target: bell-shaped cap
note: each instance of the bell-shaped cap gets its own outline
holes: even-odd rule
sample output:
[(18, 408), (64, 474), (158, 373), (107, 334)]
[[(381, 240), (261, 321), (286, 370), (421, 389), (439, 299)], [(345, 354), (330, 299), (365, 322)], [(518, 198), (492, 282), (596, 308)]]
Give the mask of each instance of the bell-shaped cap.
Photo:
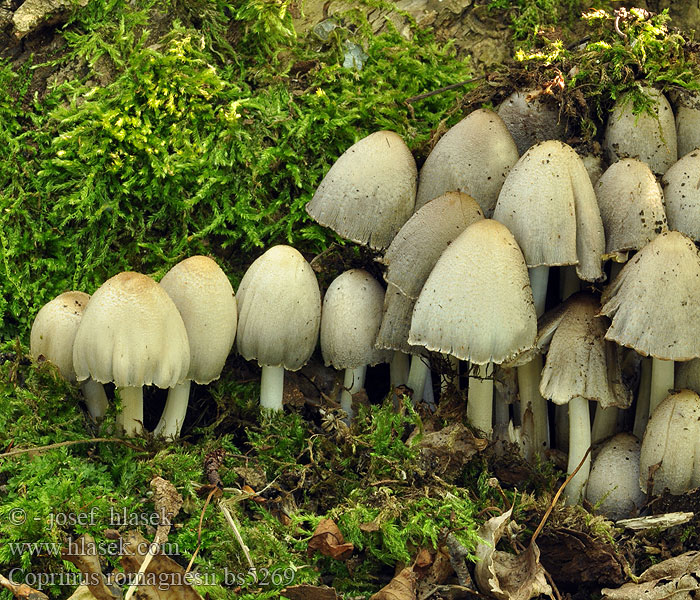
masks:
[(312, 268), (299, 252), (290, 246), (280, 245), (271, 248), (253, 262), (244, 275), (237, 293), (239, 316), (236, 342), (238, 351), (246, 360), (256, 359), (260, 366), (282, 367), (292, 371), (300, 369), (309, 359), (315, 348), (318, 338), (321, 314), (321, 298), (317, 280)]
[(56, 365), (63, 377), (67, 380), (74, 383), (76, 378), (73, 362), (73, 347), (75, 336), (85, 308), (90, 298), (88, 294), (78, 291), (70, 291), (61, 294), (43, 306), (38, 312), (32, 325), (30, 336), (30, 354), (36, 359), (42, 357)]
[(675, 119), (677, 138), (677, 149), (678, 157), (682, 157), (692, 151), (700, 148), (700, 95), (696, 92), (690, 92), (686, 90), (677, 90), (675, 94), (670, 95), (675, 111)]
[(669, 102), (660, 91), (649, 87), (641, 87), (640, 91), (647, 97), (652, 106), (653, 115), (645, 111), (634, 115), (634, 104), (630, 92), (622, 95), (616, 102), (609, 117), (604, 138), (604, 147), (609, 163), (613, 163), (623, 158), (636, 158), (648, 164), (655, 174), (662, 175), (677, 159), (677, 143), (674, 116)]
[(664, 399), (653, 412), (647, 424), (641, 448), (639, 485), (642, 490), (646, 492), (649, 476), (653, 476), (653, 494), (659, 494), (667, 487), (672, 494), (680, 494), (700, 484), (700, 398), (695, 392), (688, 390), (680, 390)]
[(661, 190), (654, 175), (647, 164), (635, 159), (623, 159), (610, 166), (595, 185), (595, 191), (606, 237), (606, 256), (613, 258), (617, 262), (626, 262), (629, 251), (639, 250), (658, 235), (668, 229)]
[(491, 110), (480, 109), (473, 112), (455, 125), (442, 136), (427, 158), (420, 172), (416, 204), (416, 211), (433, 199), (451, 191), (460, 191), (473, 197), (478, 203), (487, 217), (491, 216), (500, 190), (507, 174), (518, 159), (519, 155), (516, 145), (501, 118)]
[[(605, 340), (605, 334), (609, 324), (608, 319), (598, 315), (600, 308), (598, 299), (591, 294), (582, 292), (573, 295), (563, 304), (541, 317), (539, 325), (539, 333), (546, 333), (545, 337), (551, 339), (540, 383), (540, 392), (544, 398), (552, 400), (556, 404), (567, 404), (572, 398), (579, 397), (598, 402), (603, 409), (613, 406), (627, 408), (633, 397), (622, 381), (619, 346)], [(537, 346), (543, 346), (547, 340), (540, 339)]]
[(384, 299), (384, 289), (370, 274), (361, 269), (353, 269), (343, 273), (333, 280), (325, 294), (323, 302), (320, 336), (321, 351), (326, 365), (341, 369), (353, 369), (366, 365), (373, 365), (387, 361), (390, 353), (375, 348), (375, 340), (381, 324)]
[(401, 227), (412, 214), (415, 206), (417, 169), (413, 156), (400, 136), (392, 131), (378, 131), (360, 140), (342, 154), (327, 173), (306, 208), (307, 212), (316, 222), (333, 230), (346, 239), (374, 249), (385, 249)]
[(525, 261), (513, 236), (504, 225), (496, 221), (485, 219), (471, 225), (444, 251), (427, 280), (415, 305), (408, 342), (423, 346), (430, 350), (453, 355), (462, 360), (468, 360), (476, 364), (502, 363), (534, 345), (537, 329), (536, 314)]
[(565, 124), (560, 120), (558, 107), (551, 97), (545, 96), (541, 90), (533, 89), (514, 91), (499, 105), (498, 112), (516, 143), (519, 154), (523, 154), (532, 146), (540, 142), (548, 140), (563, 140), (566, 133)]
[(117, 387), (139, 387), (152, 384), (162, 388), (173, 387), (187, 377), (190, 359), (190, 352), (186, 329), (178, 309), (163, 288), (148, 276), (133, 272), (122, 272), (109, 279), (94, 292), (85, 310), (75, 338), (73, 353), (74, 367), (79, 381), (91, 378), (101, 383), (114, 382)]
[(555, 140), (550, 140), (532, 147), (520, 159), (510, 172), (501, 190), (494, 213), (494, 218), (504, 224), (513, 234), (522, 250), (528, 267), (575, 265), (578, 277), (586, 281), (596, 281), (603, 278), (602, 261), (605, 245), (604, 229), (592, 185), (582, 160), (570, 146)]
[(386, 252), (382, 262), (388, 266), (385, 276), (386, 281), (395, 285), (405, 294), (416, 300), (426, 280), (443, 251), (467, 227), (484, 216), (479, 206), (473, 198), (465, 194), (457, 192), (450, 192), (434, 199), (418, 210), (405, 224), (394, 239)]
[(235, 296), (229, 279), (213, 259), (205, 256), (193, 256), (182, 261), (171, 268), (162, 279), (160, 283), (178, 308), (186, 327), (190, 346), (190, 366), (187, 378), (201, 384), (207, 384), (219, 377), (234, 341), (237, 324), (237, 305)]
[(640, 470), (640, 441), (633, 435), (626, 433), (620, 433), (611, 438), (602, 445), (597, 455), (593, 460), (586, 489), (586, 499), (596, 507), (594, 511), (614, 520), (624, 519), (636, 514), (645, 502), (646, 496), (639, 488)]
[(697, 185), (700, 180), (700, 150), (696, 150), (684, 156), (668, 169), (662, 179), (667, 218), (669, 227), (686, 235), (696, 242), (700, 242), (700, 190)]
[(684, 361), (700, 356), (700, 337), (691, 325), (700, 322), (700, 256), (692, 241), (679, 232), (669, 231), (659, 235), (627, 262), (613, 282), (605, 290), (601, 300), (602, 306), (601, 313), (613, 319), (605, 338), (624, 346), (632, 348), (640, 354), (666, 360)]
[(420, 346), (409, 345), (408, 340), (411, 324), (411, 319), (416, 300), (402, 293), (400, 289), (388, 281), (384, 300), (382, 322), (375, 343), (376, 348), (389, 350), (400, 351), (406, 354), (422, 354), (425, 350)]

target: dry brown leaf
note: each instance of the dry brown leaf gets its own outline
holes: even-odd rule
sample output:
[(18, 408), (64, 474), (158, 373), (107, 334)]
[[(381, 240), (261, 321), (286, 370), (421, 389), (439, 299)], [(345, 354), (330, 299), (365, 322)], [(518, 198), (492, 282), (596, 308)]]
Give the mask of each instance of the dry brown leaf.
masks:
[(91, 593), (89, 588), (85, 585), (79, 585), (73, 593), (67, 600), (97, 600), (95, 596)]
[(460, 472), (465, 464), (476, 454), (484, 450), (488, 444), (487, 440), (475, 437), (469, 429), (460, 423), (456, 423), (437, 431), (425, 434), (419, 444), (421, 465), (426, 471), (435, 473), (441, 476), (445, 474), (454, 475)]
[(48, 600), (48, 596), (41, 592), (32, 588), (26, 584), (15, 584), (10, 580), (1, 575), (0, 576), (0, 588), (4, 588), (8, 590), (19, 600)]
[(331, 519), (322, 519), (319, 523), (313, 535), (308, 544), (308, 550), (310, 555), (317, 550), (322, 554), (333, 558), (337, 560), (345, 560), (352, 554), (354, 547), (352, 543), (345, 543), (344, 539), (335, 522)]
[[(138, 600), (202, 600), (200, 594), (188, 583), (195, 578), (190, 574), (185, 575), (185, 570), (169, 557), (156, 553), (144, 574), (143, 583), (138, 586), (135, 596)], [(150, 544), (138, 531), (130, 531), (123, 537), (124, 543), (124, 554), (119, 558), (125, 574), (136, 574), (141, 566)]]
[(616, 589), (603, 588), (603, 600), (671, 600), (691, 600), (696, 597), (700, 588), (700, 571), (693, 574), (686, 574), (671, 579), (663, 578), (638, 584), (627, 583)]
[(423, 548), (419, 550), (419, 551), (414, 562), (414, 567), (424, 568), (430, 566), (433, 562), (433, 557), (430, 552), (427, 548)]
[(697, 573), (700, 569), (700, 551), (690, 551), (681, 555), (665, 560), (650, 567), (640, 575), (638, 582), (647, 582), (657, 579), (673, 577), (679, 577), (687, 573)]
[(393, 578), (390, 583), (383, 588), (378, 592), (370, 597), (370, 600), (416, 600), (416, 576), (411, 567), (406, 567)]
[(515, 555), (496, 550), (496, 545), (506, 529), (512, 512), (512, 508), (500, 516), (489, 519), (479, 530), (478, 536), (482, 541), (477, 545), (476, 554), (478, 558), (475, 570), (476, 582), (481, 592), (502, 600), (528, 600), (541, 594), (552, 596), (552, 590), (546, 580), (544, 569), (539, 561), (539, 550), (536, 544), (531, 543), (523, 554)]
[(113, 595), (107, 586), (101, 568), (98, 552), (98, 548), (93, 537), (88, 534), (85, 534), (74, 540), (69, 543), (68, 548), (63, 548), (61, 552), (62, 558), (74, 564), (82, 574), (82, 581), (89, 582), (87, 586), (91, 594), (98, 600), (114, 600), (117, 596)]
[(337, 600), (338, 596), (334, 588), (326, 586), (300, 585), (295, 585), (283, 589), (281, 593), (284, 597), (290, 600)]

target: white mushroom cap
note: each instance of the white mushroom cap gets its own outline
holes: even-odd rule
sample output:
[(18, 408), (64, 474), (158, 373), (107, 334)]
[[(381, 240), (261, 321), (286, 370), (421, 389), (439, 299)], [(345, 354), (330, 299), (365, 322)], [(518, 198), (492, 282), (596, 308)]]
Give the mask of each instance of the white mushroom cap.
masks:
[(375, 349), (375, 340), (381, 324), (384, 298), (384, 289), (369, 273), (360, 269), (352, 269), (341, 274), (330, 284), (323, 301), (320, 335), (320, 343), (325, 364), (340, 369), (353, 369), (366, 365), (374, 365), (388, 360), (389, 356), (387, 351)]
[(654, 481), (653, 492), (657, 494), (668, 488), (672, 494), (678, 494), (700, 484), (700, 469), (695, 465), (700, 459), (696, 454), (699, 448), (697, 442), (700, 437), (700, 398), (696, 393), (689, 390), (682, 390), (665, 398), (653, 412), (647, 425), (641, 447), (639, 484), (642, 490), (646, 491), (650, 467), (660, 463), (660, 467), (653, 474)]
[(675, 108), (675, 118), (677, 138), (677, 148), (678, 156), (682, 157), (694, 150), (700, 148), (700, 95), (696, 92), (689, 92), (685, 90), (677, 94), (675, 98), (671, 94), (671, 98)]
[(401, 292), (399, 288), (390, 282), (388, 282), (384, 300), (382, 322), (374, 345), (379, 349), (400, 351), (406, 354), (424, 354), (424, 349), (420, 346), (413, 346), (408, 343), (408, 338), (411, 325), (411, 319), (416, 300), (407, 296)]
[(613, 406), (625, 408), (631, 404), (632, 396), (622, 382), (620, 363), (620, 348), (604, 339), (609, 323), (606, 318), (597, 316), (600, 306), (597, 298), (589, 293), (575, 293), (563, 304), (540, 319), (540, 332), (553, 333), (540, 383), (540, 392), (544, 398), (552, 400), (556, 404), (567, 404), (572, 398), (580, 397), (599, 402), (604, 409)]
[(693, 359), (689, 361), (675, 363), (675, 374), (674, 385), (679, 389), (689, 389), (700, 394), (700, 359)]
[(345, 151), (333, 165), (324, 178), (306, 208), (309, 215), (320, 224), (330, 228), (346, 239), (376, 249), (385, 249), (399, 230), (413, 212), (415, 204), (417, 169), (413, 156), (400, 136), (392, 131), (378, 131), (364, 138)]
[(636, 158), (648, 164), (655, 174), (662, 175), (677, 159), (677, 143), (674, 116), (669, 102), (660, 91), (649, 87), (641, 87), (640, 91), (646, 95), (653, 104), (654, 116), (644, 112), (637, 114), (632, 113), (634, 106), (629, 92), (623, 95), (617, 100), (609, 117), (604, 139), (604, 148), (610, 164), (624, 158)]
[(529, 148), (537, 143), (547, 140), (563, 139), (566, 132), (565, 124), (560, 122), (558, 109), (554, 102), (547, 102), (543, 97), (541, 90), (529, 89), (514, 92), (499, 105), (498, 112), (512, 136), (520, 154), (525, 153)]
[(534, 146), (527, 151), (510, 171), (501, 190), (494, 213), (494, 218), (507, 226), (515, 237), (523, 252), (528, 267), (575, 265), (578, 277), (586, 281), (595, 281), (603, 278), (602, 261), (605, 245), (604, 229), (592, 185), (582, 160), (570, 146), (555, 140), (550, 140)]
[(634, 436), (627, 433), (620, 433), (605, 442), (600, 449), (592, 464), (586, 490), (586, 497), (591, 504), (597, 505), (596, 511), (613, 520), (627, 518), (636, 513), (643, 506), (645, 499), (645, 494), (639, 489), (640, 469), (640, 441)]
[(74, 339), (84, 311), (91, 296), (79, 291), (70, 291), (61, 294), (43, 306), (37, 314), (32, 326), (30, 336), (30, 353), (36, 359), (43, 357), (56, 365), (64, 378), (73, 383), (77, 380), (73, 364), (73, 349)]
[(487, 217), (491, 216), (502, 185), (508, 172), (518, 159), (519, 155), (516, 145), (501, 118), (491, 110), (480, 109), (473, 112), (450, 129), (439, 140), (427, 158), (420, 172), (416, 204), (416, 211), (433, 199), (452, 191), (459, 191), (472, 196), (479, 204)]
[(201, 384), (207, 384), (219, 377), (234, 341), (237, 324), (237, 305), (235, 296), (229, 279), (213, 259), (205, 256), (193, 256), (182, 261), (169, 270), (160, 283), (178, 308), (187, 330), (190, 348), (190, 366), (187, 378)]
[(444, 251), (427, 280), (415, 305), (408, 342), (424, 346), (430, 350), (453, 355), (462, 360), (468, 360), (476, 364), (502, 363), (534, 345), (537, 329), (535, 309), (526, 266), (521, 252), (513, 236), (504, 225), (496, 221), (485, 219), (471, 225)]
[(476, 220), (483, 219), (483, 214), (479, 206), (473, 198), (465, 194), (457, 192), (449, 192), (430, 201), (413, 215), (401, 229), (390, 245), (382, 261), (388, 267), (385, 279), (396, 286), (406, 295), (416, 300), (426, 280), (441, 254), (457, 236)]
[(606, 335), (607, 339), (632, 348), (645, 357), (649, 355), (660, 359), (683, 361), (700, 356), (700, 337), (691, 325), (700, 322), (700, 256), (692, 241), (679, 232), (671, 231), (660, 234), (627, 262), (619, 274), (603, 293), (601, 314), (612, 318), (612, 324)]
[(596, 184), (595, 190), (606, 237), (606, 254), (614, 257), (617, 262), (626, 262), (628, 251), (640, 249), (659, 234), (668, 229), (661, 190), (654, 175), (648, 165), (636, 159), (623, 159), (610, 166)]
[(321, 296), (316, 277), (310, 265), (297, 250), (289, 246), (279, 245), (271, 248), (253, 262), (243, 277), (237, 293), (239, 313), (237, 340), (237, 350), (247, 360), (256, 359), (260, 366), (282, 367), (292, 371), (300, 369), (309, 359), (315, 348), (319, 332), (321, 313)]
[(700, 241), (700, 194), (698, 183), (700, 179), (700, 149), (685, 155), (668, 169), (662, 179), (667, 217), (670, 228), (683, 233), (695, 241)]
[(123, 272), (114, 276), (96, 290), (84, 312), (74, 343), (73, 359), (77, 378), (81, 382), (89, 377), (101, 383), (114, 382), (117, 387), (139, 387), (153, 384), (162, 388), (172, 387), (186, 378), (190, 360), (189, 344), (184, 323), (175, 305), (163, 288), (148, 276), (139, 273)]

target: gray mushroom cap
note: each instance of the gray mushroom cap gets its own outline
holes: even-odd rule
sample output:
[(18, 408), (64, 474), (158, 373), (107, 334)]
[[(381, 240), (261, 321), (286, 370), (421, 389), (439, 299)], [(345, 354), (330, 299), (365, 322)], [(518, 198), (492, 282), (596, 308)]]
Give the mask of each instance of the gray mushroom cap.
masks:
[(38, 312), (32, 325), (30, 336), (30, 354), (36, 359), (42, 357), (56, 365), (63, 377), (67, 380), (74, 383), (76, 378), (73, 362), (73, 347), (75, 336), (85, 308), (90, 298), (88, 294), (78, 291), (70, 291), (61, 294), (44, 305)]
[(700, 241), (700, 190), (697, 185), (700, 180), (700, 150), (696, 150), (684, 156), (668, 169), (662, 179), (666, 211), (669, 227), (674, 230), (682, 232), (696, 242)]
[(416, 300), (426, 280), (441, 254), (454, 239), (472, 223), (484, 217), (479, 206), (473, 198), (465, 194), (457, 192), (449, 192), (429, 202), (415, 213), (401, 229), (387, 250), (382, 262), (388, 266), (385, 279), (396, 286), (405, 294)]
[(590, 293), (575, 293), (563, 304), (541, 317), (539, 325), (540, 338), (537, 346), (544, 347), (547, 338), (551, 340), (540, 382), (540, 392), (544, 398), (552, 400), (556, 404), (567, 404), (572, 398), (581, 397), (598, 402), (603, 409), (613, 406), (626, 408), (631, 404), (632, 395), (622, 382), (620, 363), (621, 349), (613, 343), (605, 340), (605, 335), (609, 322), (607, 318), (598, 316), (600, 306), (597, 298)]
[(627, 262), (619, 274), (603, 293), (601, 313), (613, 319), (605, 338), (624, 346), (632, 348), (640, 354), (666, 360), (683, 361), (700, 356), (700, 337), (689, 324), (700, 323), (700, 304), (697, 300), (700, 296), (700, 256), (692, 241), (679, 232), (669, 231), (659, 235)]
[(81, 382), (89, 377), (101, 383), (114, 382), (117, 387), (139, 387), (153, 384), (162, 388), (171, 388), (185, 379), (189, 368), (190, 354), (187, 332), (181, 316), (173, 302), (163, 288), (148, 276), (132, 272), (122, 272), (109, 279), (94, 292), (85, 310), (74, 341), (73, 358), (77, 379)]
[(540, 142), (547, 140), (563, 139), (566, 132), (565, 124), (560, 121), (558, 108), (553, 100), (544, 96), (541, 90), (528, 89), (514, 92), (503, 101), (498, 108), (498, 113), (505, 123), (515, 142), (519, 153), (523, 154), (532, 146)]
[(596, 512), (600, 513), (613, 520), (617, 520), (629, 517), (636, 513), (644, 504), (646, 496), (639, 488), (640, 470), (640, 441), (633, 435), (626, 433), (620, 433), (611, 438), (602, 445), (592, 464), (586, 490), (586, 497), (591, 504), (596, 505)]
[(345, 151), (332, 166), (317, 189), (312, 199), (306, 206), (307, 213), (318, 223), (330, 228), (346, 239), (374, 249), (385, 249), (401, 227), (412, 214), (415, 206), (417, 168), (411, 152), (398, 134), (390, 131), (378, 131), (364, 138)]
[(677, 138), (677, 148), (678, 156), (682, 157), (696, 149), (700, 148), (700, 95), (696, 92), (690, 92), (683, 90), (676, 94), (676, 97), (671, 97), (675, 107), (675, 118)]
[(523, 252), (528, 267), (575, 265), (578, 277), (586, 281), (595, 281), (603, 278), (602, 261), (605, 245), (605, 240), (602, 222), (591, 182), (582, 160), (570, 146), (555, 140), (549, 140), (532, 147), (520, 159), (509, 173), (499, 195), (493, 218), (505, 225), (513, 234)]
[(612, 257), (617, 262), (626, 262), (629, 251), (640, 249), (659, 234), (668, 230), (661, 190), (654, 175), (648, 165), (636, 159), (623, 159), (610, 166), (596, 184), (595, 191), (606, 236), (606, 255)]
[(668, 101), (660, 91), (649, 87), (641, 87), (640, 91), (646, 95), (653, 104), (654, 116), (644, 112), (637, 114), (632, 113), (634, 107), (630, 93), (623, 94), (616, 102), (609, 117), (604, 139), (604, 148), (609, 162), (613, 163), (623, 158), (636, 158), (648, 164), (655, 174), (662, 175), (677, 159), (677, 144), (675, 123), (672, 109)]
[(416, 211), (433, 199), (452, 191), (460, 191), (473, 197), (478, 203), (487, 217), (491, 216), (502, 185), (508, 172), (518, 159), (519, 155), (516, 145), (501, 118), (491, 110), (479, 109), (470, 114), (454, 126), (441, 137), (427, 158), (420, 172), (416, 204)]
[(190, 348), (190, 364), (188, 378), (200, 384), (207, 384), (219, 377), (234, 341), (237, 324), (237, 305), (235, 296), (229, 279), (213, 259), (205, 256), (193, 256), (178, 263), (169, 270), (160, 282), (179, 310), (187, 330)]
[(485, 219), (471, 225), (444, 251), (427, 280), (415, 305), (408, 342), (423, 346), (430, 350), (453, 355), (462, 360), (469, 360), (475, 364), (502, 363), (534, 345), (537, 328), (535, 309), (526, 266), (521, 252), (513, 236), (504, 225), (496, 221)]
[(696, 393), (689, 390), (680, 390), (664, 399), (653, 412), (647, 425), (641, 447), (639, 484), (641, 489), (646, 491), (649, 474), (649, 468), (660, 463), (660, 467), (653, 472), (654, 481), (653, 492), (657, 494), (668, 488), (672, 494), (679, 494), (700, 484), (700, 446), (697, 442), (700, 438), (700, 398)]
[(292, 371), (300, 369), (309, 359), (315, 348), (319, 332), (321, 313), (321, 296), (316, 277), (310, 265), (297, 250), (289, 246), (279, 245), (271, 248), (253, 262), (242, 279), (237, 295), (239, 314), (236, 343), (238, 351), (246, 360), (256, 359), (260, 366), (282, 367)]
[(366, 365), (374, 365), (389, 360), (389, 352), (375, 348), (375, 340), (381, 324), (384, 299), (384, 289), (369, 273), (360, 269), (353, 269), (343, 273), (333, 280), (324, 297), (322, 312), (320, 336), (321, 349), (326, 366), (332, 366), (338, 369), (353, 369)]
[(416, 300), (402, 293), (400, 289), (388, 281), (384, 300), (382, 322), (374, 345), (379, 349), (400, 351), (406, 354), (423, 354), (425, 351), (423, 347), (409, 344), (408, 340), (411, 324), (411, 319)]

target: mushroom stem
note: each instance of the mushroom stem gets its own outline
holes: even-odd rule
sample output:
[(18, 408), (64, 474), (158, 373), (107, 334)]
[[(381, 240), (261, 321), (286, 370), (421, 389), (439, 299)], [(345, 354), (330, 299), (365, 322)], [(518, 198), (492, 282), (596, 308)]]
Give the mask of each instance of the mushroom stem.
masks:
[(577, 275), (575, 266), (570, 265), (560, 267), (560, 295), (562, 302), (570, 296), (581, 290), (581, 282)]
[(609, 280), (612, 281), (615, 279), (625, 265), (625, 262), (619, 262), (612, 260), (610, 268), (610, 276)]
[(423, 398), (423, 392), (424, 392), (427, 375), (430, 369), (425, 359), (419, 355), (412, 355), (410, 370), (408, 377), (407, 386), (414, 392), (412, 397), (414, 404), (420, 402)]
[(425, 381), (424, 389), (423, 394), (423, 399), (426, 405), (431, 406), (431, 410), (435, 409), (435, 399), (433, 389), (432, 378), (432, 374), (430, 370), (428, 370)]
[(650, 357), (643, 357), (641, 363), (641, 370), (633, 430), (634, 435), (641, 440), (643, 437), (649, 417), (649, 411), (650, 391), (652, 366)]
[(674, 388), (674, 360), (663, 360), (652, 357), (652, 367), (650, 391), (649, 414), (651, 417), (656, 407), (670, 394), (669, 390)]
[(122, 387), (118, 389), (122, 405), (122, 410), (119, 418), (119, 422), (128, 437), (133, 437), (143, 432), (143, 387)]
[(345, 369), (344, 384), (340, 400), (341, 408), (348, 414), (348, 419), (353, 419), (354, 413), (352, 402), (352, 396), (363, 388), (366, 374), (367, 364), (353, 369)]
[[(567, 472), (571, 474), (581, 461), (591, 443), (589, 401), (582, 397), (578, 396), (569, 400), (569, 430), (570, 442)], [(570, 504), (577, 504), (584, 497), (590, 469), (590, 454), (564, 490), (565, 497)]]
[(469, 380), (467, 410), (467, 420), (474, 427), (482, 431), (490, 438), (492, 434), (493, 378), (488, 375), (489, 367), (493, 375), (493, 367), (492, 363), (487, 363), (483, 365), (478, 365), (472, 364), (470, 371)]
[(97, 382), (90, 377), (79, 385), (84, 397), (90, 416), (96, 421), (104, 417), (108, 406), (108, 401), (103, 384)]
[(616, 434), (618, 411), (617, 407), (613, 406), (606, 408), (598, 405), (595, 410), (593, 425), (591, 435), (591, 439), (592, 443), (597, 443)]
[(160, 419), (154, 431), (154, 435), (175, 439), (179, 437), (181, 429), (185, 419), (189, 400), (189, 395), (191, 384), (191, 380), (186, 380), (169, 389), (166, 403)]
[(409, 372), (409, 359), (408, 355), (400, 351), (394, 351), (390, 365), (390, 381), (392, 388), (407, 384)]
[(261, 408), (276, 411), (283, 411), (284, 366), (269, 366), (263, 365), (262, 368), (261, 382), (260, 401)]
[(518, 383), (520, 394), (521, 423), (525, 412), (529, 406), (533, 416), (534, 432), (533, 446), (536, 454), (542, 453), (549, 445), (549, 437), (547, 407), (546, 400), (542, 398), (539, 389), (541, 374), (543, 366), (543, 357), (538, 354), (528, 363), (517, 368)]

